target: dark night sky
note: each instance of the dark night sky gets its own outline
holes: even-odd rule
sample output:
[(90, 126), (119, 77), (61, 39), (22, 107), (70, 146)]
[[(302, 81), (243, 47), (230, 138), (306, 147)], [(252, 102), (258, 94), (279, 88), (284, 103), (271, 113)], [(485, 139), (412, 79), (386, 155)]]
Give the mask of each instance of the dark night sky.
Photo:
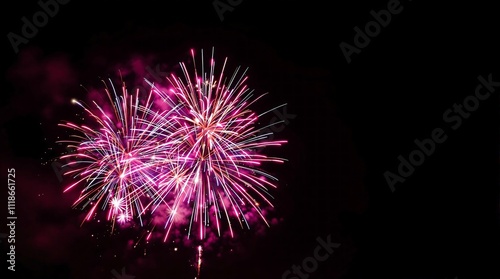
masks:
[[(275, 137), (288, 139), (289, 143), (275, 152), (290, 161), (270, 170), (280, 179), (273, 215), (283, 221), (264, 230), (242, 231), (238, 239), (226, 242), (205, 253), (201, 278), (228, 278), (297, 279), (298, 275), (282, 276), (284, 272), (313, 254), (317, 236), (341, 244), (308, 278), (386, 278), (403, 279), (500, 278), (499, 112), (500, 86), (462, 121), (457, 129), (443, 116), (447, 110), (473, 96), (480, 76), (500, 82), (500, 38), (497, 9), (487, 4), (454, 3), (444, 4), (414, 0), (400, 1), (401, 13), (391, 15), (391, 20), (348, 64), (339, 46), (342, 41), (354, 45), (355, 26), (363, 29), (373, 18), (369, 11), (385, 9), (391, 1), (338, 1), (329, 4), (303, 1), (243, 1), (220, 20), (211, 1), (72, 1), (66, 4), (16, 53), (5, 35), (3, 60), (4, 84), (0, 100), (1, 154), (0, 164), (3, 178), (9, 168), (16, 168), (16, 273), (8, 272), (9, 278), (115, 278), (112, 271), (123, 269), (136, 278), (195, 278), (193, 247), (156, 242), (130, 249), (128, 241), (137, 235), (127, 229), (111, 237), (104, 225), (86, 224), (80, 227), (82, 212), (70, 209), (76, 193), (61, 193), (66, 181), (60, 182), (47, 162), (61, 149), (54, 143), (62, 131), (56, 125), (63, 119), (74, 117), (74, 107), (69, 104), (72, 98), (86, 96), (79, 85), (96, 85), (99, 78), (115, 75), (118, 67), (138, 56), (164, 70), (175, 70), (176, 62), (189, 60), (188, 49), (214, 48), (218, 61), (227, 56), (232, 67), (240, 65), (249, 67), (249, 86), (257, 91), (270, 93), (261, 104), (262, 109), (287, 102), (287, 111), (297, 116)], [(429, 138), (435, 128), (441, 128), (447, 136), (414, 172), (392, 192), (383, 174), (387, 171), (397, 173), (400, 155), (405, 158), (416, 148), (414, 141)], [(31, 18), (40, 8), (35, 0), (4, 6), (3, 34), (21, 33), (22, 17)], [(6, 201), (7, 190), (1, 190), (1, 198)], [(2, 237), (2, 247), (8, 252), (6, 242)], [(8, 233), (4, 226), (0, 233)]]

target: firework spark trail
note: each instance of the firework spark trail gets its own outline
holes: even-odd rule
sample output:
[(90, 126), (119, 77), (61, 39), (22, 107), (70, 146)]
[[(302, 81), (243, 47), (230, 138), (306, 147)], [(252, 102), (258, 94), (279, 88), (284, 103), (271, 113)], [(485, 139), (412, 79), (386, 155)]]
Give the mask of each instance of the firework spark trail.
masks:
[(197, 269), (197, 277), (194, 278), (196, 279), (200, 279), (201, 266), (202, 262), (202, 257), (203, 249), (201, 245), (199, 245), (198, 248), (198, 252)]

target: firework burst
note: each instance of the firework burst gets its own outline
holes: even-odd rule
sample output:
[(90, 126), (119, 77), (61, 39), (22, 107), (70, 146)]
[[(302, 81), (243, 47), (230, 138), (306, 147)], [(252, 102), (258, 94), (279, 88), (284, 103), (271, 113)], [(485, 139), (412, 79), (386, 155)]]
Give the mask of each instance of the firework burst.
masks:
[[(259, 115), (251, 109), (252, 105), (264, 95), (254, 96), (253, 90), (248, 89), (246, 71), (238, 67), (230, 76), (225, 76), (226, 58), (220, 69), (216, 69), (212, 48), (212, 54), (207, 64), (201, 52), (201, 68), (197, 67), (194, 52), (192, 50), (193, 67), (192, 72), (181, 62), (182, 78), (172, 74), (167, 78), (168, 84), (165, 88), (160, 88), (150, 82), (151, 90), (145, 98), (140, 98), (139, 91), (130, 94), (122, 81), (121, 90), (116, 90), (112, 82), (104, 82), (105, 91), (109, 101), (109, 108), (95, 101), (89, 106), (80, 101), (72, 101), (84, 110), (91, 120), (85, 124), (66, 122), (60, 125), (76, 132), (71, 139), (63, 142), (76, 149), (75, 153), (64, 155), (60, 159), (71, 158), (70, 166), (77, 166), (65, 174), (72, 176), (76, 181), (64, 190), (81, 187), (81, 194), (74, 204), (89, 209), (85, 220), (91, 220), (100, 210), (106, 211), (108, 220), (123, 223), (138, 219), (143, 226), (143, 217), (146, 212), (154, 213), (158, 211), (164, 215), (165, 241), (174, 226), (188, 223), (188, 238), (195, 230), (200, 239), (204, 239), (213, 229), (220, 237), (222, 230), (227, 229), (234, 236), (233, 224), (238, 223), (242, 227), (250, 228), (248, 213), (253, 212), (267, 224), (263, 208), (273, 206), (269, 189), (276, 188), (276, 178), (262, 169), (265, 163), (282, 163), (285, 159), (266, 156), (260, 153), (264, 148), (283, 145), (286, 141), (269, 139), (270, 135), (262, 132), (265, 127), (257, 128), (259, 117), (273, 109)], [(190, 212), (179, 222), (178, 212)]]
[[(196, 223), (199, 238), (203, 239), (207, 235), (207, 230), (213, 222), (219, 236), (224, 221), (233, 236), (232, 222), (237, 222), (242, 226), (250, 227), (245, 213), (250, 210), (256, 211), (263, 221), (267, 223), (259, 202), (272, 206), (268, 189), (277, 187), (274, 183), (277, 179), (259, 168), (265, 162), (275, 162), (282, 163), (284, 159), (264, 156), (257, 151), (265, 147), (278, 146), (287, 141), (266, 140), (270, 134), (263, 134), (256, 126), (259, 116), (250, 109), (251, 105), (264, 95), (255, 97), (246, 84), (247, 79), (246, 70), (243, 71), (238, 67), (229, 78), (224, 75), (227, 59), (223, 63), (220, 71), (216, 77), (216, 67), (212, 52), (206, 72), (202, 51), (201, 73), (198, 72), (194, 52), (191, 51), (194, 69), (192, 75), (184, 63), (180, 63), (183, 74), (183, 79), (173, 74), (167, 78), (171, 86), (169, 91), (154, 91), (163, 99), (172, 100), (180, 105), (177, 115), (171, 117), (174, 133), (170, 135), (178, 140), (171, 161), (175, 163), (174, 175), (167, 174), (166, 178), (160, 187), (162, 191), (161, 196), (174, 195), (173, 199), (164, 198), (170, 201), (169, 206), (175, 210), (179, 207), (187, 207), (191, 209), (188, 236)], [(173, 218), (169, 218), (166, 223), (167, 233), (174, 224)]]
[(147, 198), (154, 198), (156, 194), (154, 190), (157, 184), (155, 173), (150, 170), (161, 163), (167, 145), (159, 138), (151, 137), (150, 131), (154, 128), (149, 126), (155, 118), (146, 121), (149, 116), (146, 112), (146, 108), (151, 108), (151, 93), (144, 105), (140, 105), (138, 93), (128, 94), (125, 84), (122, 84), (120, 95), (110, 80), (108, 84), (103, 81), (105, 86), (105, 91), (112, 107), (107, 108), (93, 100), (93, 106), (88, 106), (81, 101), (73, 100), (72, 102), (81, 107), (90, 118), (90, 123), (77, 125), (71, 122), (66, 122), (59, 125), (77, 132), (68, 140), (61, 141), (77, 151), (60, 157), (63, 159), (69, 158), (70, 162), (66, 165), (72, 169), (64, 174), (70, 175), (77, 181), (66, 188), (65, 192), (79, 185), (83, 185), (80, 197), (75, 201), (74, 206), (90, 207), (85, 220), (89, 220), (95, 216), (99, 208), (108, 211), (106, 219), (122, 223), (137, 217), (142, 224), (142, 217), (148, 205), (143, 201)]

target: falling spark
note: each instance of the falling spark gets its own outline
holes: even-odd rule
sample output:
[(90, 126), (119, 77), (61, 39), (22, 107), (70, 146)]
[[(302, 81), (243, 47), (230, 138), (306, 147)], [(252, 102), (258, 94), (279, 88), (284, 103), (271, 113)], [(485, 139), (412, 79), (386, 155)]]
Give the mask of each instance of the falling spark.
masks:
[(198, 248), (198, 252), (197, 269), (197, 277), (194, 278), (196, 279), (200, 279), (200, 273), (201, 269), (202, 259), (203, 250), (201, 245), (199, 245)]

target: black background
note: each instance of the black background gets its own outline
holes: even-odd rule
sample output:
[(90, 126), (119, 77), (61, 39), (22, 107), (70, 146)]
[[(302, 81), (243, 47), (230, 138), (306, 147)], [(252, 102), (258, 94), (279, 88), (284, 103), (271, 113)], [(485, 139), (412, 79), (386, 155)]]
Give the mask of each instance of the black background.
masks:
[[(95, 82), (96, 77), (110, 75), (115, 65), (137, 54), (154, 55), (153, 61), (170, 65), (187, 60), (189, 48), (209, 50), (213, 46), (219, 60), (227, 56), (232, 63), (249, 67), (249, 86), (261, 92), (270, 92), (262, 108), (287, 102), (287, 111), (297, 116), (277, 136), (290, 142), (276, 153), (289, 159), (288, 163), (271, 169), (280, 179), (280, 189), (275, 193), (276, 215), (284, 219), (279, 225), (267, 229), (264, 236), (253, 236), (252, 231), (242, 232), (234, 251), (221, 254), (206, 252), (201, 278), (281, 278), (283, 272), (312, 254), (319, 236), (342, 244), (309, 278), (499, 278), (500, 248), (498, 161), (499, 155), (499, 88), (454, 131), (443, 119), (443, 113), (473, 94), (481, 76), (500, 81), (498, 11), (492, 4), (466, 2), (439, 4), (429, 1), (401, 1), (403, 10), (364, 48), (348, 64), (338, 45), (342, 42), (353, 44), (354, 26), (362, 28), (373, 19), (369, 11), (386, 9), (388, 1), (339, 1), (328, 3), (301, 1), (243, 1), (220, 20), (211, 1), (83, 1), (71, 0), (16, 54), (5, 35), (10, 32), (20, 34), (22, 16), (30, 17), (40, 8), (34, 0), (5, 4), (3, 13), (4, 79), (1, 102), (2, 151), (2, 173), (14, 166), (18, 174), (16, 204), (19, 215), (16, 230), (16, 274), (32, 278), (113, 278), (111, 270), (124, 268), (136, 278), (194, 278), (192, 250), (185, 248), (176, 255), (169, 244), (150, 244), (147, 253), (125, 251), (127, 236), (91, 238), (87, 235), (104, 228), (79, 227), (81, 218), (67, 206), (71, 196), (60, 194), (63, 188), (46, 162), (54, 154), (48, 153), (58, 132), (55, 127), (60, 119), (74, 115), (68, 100), (82, 94), (79, 85)], [(60, 97), (51, 92), (35, 92), (39, 80), (30, 80), (33, 75), (12, 74), (12, 69), (23, 69), (21, 56), (30, 50), (41, 60), (60, 55), (66, 57), (75, 73)], [(405, 157), (416, 148), (413, 140), (429, 138), (434, 128), (442, 128), (448, 137), (421, 166), (392, 192), (383, 176), (386, 171), (397, 172), (399, 154)], [(37, 234), (51, 233), (47, 228), (75, 227), (80, 233), (67, 236), (46, 255), (45, 250), (30, 246)], [(40, 193), (47, 202), (37, 200)], [(7, 278), (15, 278), (10, 270)]]

